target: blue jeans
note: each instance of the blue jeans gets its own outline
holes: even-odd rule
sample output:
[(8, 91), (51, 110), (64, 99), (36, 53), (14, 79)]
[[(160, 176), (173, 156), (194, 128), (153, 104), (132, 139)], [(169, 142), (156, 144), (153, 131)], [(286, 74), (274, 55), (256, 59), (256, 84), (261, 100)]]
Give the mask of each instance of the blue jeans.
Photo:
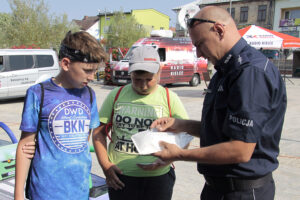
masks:
[(119, 199), (130, 200), (171, 200), (176, 177), (175, 178), (175, 173), (172, 167), (169, 172), (165, 174), (160, 176), (150, 177), (133, 177), (122, 175), (118, 175), (119, 179), (126, 185), (122, 190), (115, 190), (112, 188), (108, 188), (109, 196), (110, 200), (121, 200)]

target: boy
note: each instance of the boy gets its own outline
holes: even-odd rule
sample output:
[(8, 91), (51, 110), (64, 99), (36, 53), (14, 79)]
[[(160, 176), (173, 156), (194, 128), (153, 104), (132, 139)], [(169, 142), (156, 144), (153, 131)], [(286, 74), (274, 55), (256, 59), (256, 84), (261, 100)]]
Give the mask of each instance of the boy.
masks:
[[(79, 200), (88, 199), (89, 193), (89, 177), (91, 166), (91, 160), (89, 149), (88, 141), (90, 130), (100, 125), (94, 91), (87, 87), (88, 82), (93, 80), (98, 65), (106, 59), (106, 54), (100, 44), (89, 34), (85, 32), (78, 32), (74, 33), (68, 32), (61, 44), (59, 55), (61, 70), (59, 74), (55, 77), (45, 81), (41, 84), (37, 84), (29, 88), (25, 99), (20, 130), (22, 130), (21, 138), (17, 148), (16, 161), (16, 173), (15, 200), (24, 199), (24, 184), (28, 173), (29, 179), (27, 182), (28, 199), (66, 199)], [(36, 151), (32, 162), (22, 151), (22, 147), (27, 143), (34, 141), (36, 139)]]
[[(187, 119), (188, 117), (184, 107), (178, 96), (173, 91), (168, 91), (159, 84), (161, 70), (160, 65), (160, 59), (158, 53), (153, 47), (147, 46), (143, 46), (133, 49), (129, 62), (129, 72), (131, 77), (132, 83), (125, 86), (121, 89), (116, 87), (106, 98), (100, 109), (101, 116), (100, 117), (101, 125), (93, 133), (93, 141), (98, 160), (104, 172), (109, 190), (109, 196), (110, 200), (128, 199), (133, 200), (171, 200), (175, 181), (175, 173), (173, 168), (170, 168), (170, 163), (165, 163), (152, 156), (146, 155), (139, 155), (131, 139), (131, 136), (141, 131), (148, 129), (154, 120), (163, 116), (172, 116), (176, 118)], [(107, 149), (106, 136), (106, 132), (107, 126), (112, 123), (112, 140)], [(112, 120), (111, 122), (112, 111), (114, 113)]]

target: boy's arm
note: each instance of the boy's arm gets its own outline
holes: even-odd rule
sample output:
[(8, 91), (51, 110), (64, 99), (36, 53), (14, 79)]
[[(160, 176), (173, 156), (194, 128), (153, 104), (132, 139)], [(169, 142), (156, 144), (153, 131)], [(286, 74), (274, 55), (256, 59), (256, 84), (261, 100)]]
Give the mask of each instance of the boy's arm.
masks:
[(22, 132), (20, 140), (17, 147), (16, 158), (16, 166), (15, 185), (15, 200), (25, 199), (24, 198), (24, 188), (26, 180), (29, 170), (31, 162), (31, 159), (26, 156), (22, 149), (22, 148), (25, 144), (30, 142), (34, 142), (36, 133), (34, 133)]
[(116, 190), (121, 189), (124, 187), (124, 183), (122, 183), (119, 179), (117, 175), (117, 173), (122, 174), (122, 171), (114, 164), (110, 162), (107, 153), (107, 145), (105, 129), (106, 129), (106, 124), (102, 123), (101, 124), (98, 128), (94, 129), (92, 137), (94, 146), (98, 161), (101, 166), (106, 178), (107, 185), (115, 189)]

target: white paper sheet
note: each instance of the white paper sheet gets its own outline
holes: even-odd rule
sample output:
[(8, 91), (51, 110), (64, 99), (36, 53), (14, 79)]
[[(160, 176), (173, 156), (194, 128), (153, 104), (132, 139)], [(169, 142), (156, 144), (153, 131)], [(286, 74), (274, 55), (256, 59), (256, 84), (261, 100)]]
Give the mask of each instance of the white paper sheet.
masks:
[(136, 147), (140, 155), (150, 154), (156, 152), (161, 151), (162, 149), (159, 144), (160, 141), (164, 141), (170, 143), (178, 145), (180, 148), (184, 148), (193, 138), (194, 137), (183, 132), (182, 133), (162, 132), (158, 132), (149, 130), (145, 130), (147, 131), (140, 132), (132, 136), (131, 138)]

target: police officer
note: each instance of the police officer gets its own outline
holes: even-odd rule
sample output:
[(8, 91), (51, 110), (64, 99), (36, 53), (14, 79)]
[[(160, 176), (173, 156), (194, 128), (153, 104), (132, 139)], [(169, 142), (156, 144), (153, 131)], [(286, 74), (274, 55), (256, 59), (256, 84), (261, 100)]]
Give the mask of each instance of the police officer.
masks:
[(192, 135), (200, 137), (200, 149), (180, 149), (172, 144), (161, 142), (165, 150), (153, 154), (166, 161), (172, 161), (181, 160), (198, 162), (198, 171), (203, 174), (206, 181), (201, 194), (201, 200), (242, 199), (269, 200), (274, 199), (275, 189), (272, 173), (278, 166), (279, 142), (281, 134), (286, 106), (286, 91), (284, 83), (277, 68), (261, 53), (248, 45), (246, 41), (242, 39), (233, 20), (227, 11), (218, 7), (209, 6), (203, 8), (194, 17), (189, 19), (187, 23), (191, 39), (197, 50), (197, 57), (203, 56), (212, 62), (215, 66), (216, 72), (211, 81), (203, 104), (202, 121), (182, 120), (171, 118), (162, 118), (155, 121), (151, 127), (155, 127), (162, 131), (171, 131), (178, 132), (185, 131)]

